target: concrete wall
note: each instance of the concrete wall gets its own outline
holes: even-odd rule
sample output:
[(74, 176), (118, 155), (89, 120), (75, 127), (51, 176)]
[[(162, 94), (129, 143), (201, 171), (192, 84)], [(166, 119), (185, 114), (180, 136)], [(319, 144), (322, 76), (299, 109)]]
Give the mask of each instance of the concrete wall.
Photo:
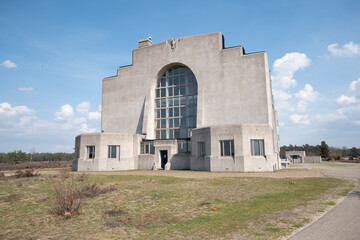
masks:
[[(77, 141), (80, 151), (79, 158), (75, 159), (74, 163), (77, 163), (77, 171), (102, 171), (123, 170), (136, 169), (138, 165), (138, 157), (141, 139), (144, 137), (140, 135), (129, 134), (107, 133), (96, 133), (94, 134), (83, 134), (77, 137)], [(108, 158), (108, 145), (120, 145), (120, 156), (115, 159), (111, 158)], [(87, 146), (95, 146), (95, 158), (89, 159), (87, 155)]]
[(271, 85), (266, 53), (262, 52), (245, 55), (242, 47), (223, 49), (222, 33), (213, 33), (197, 36), (174, 39), (172, 44), (168, 41), (133, 50), (133, 65), (119, 68), (117, 76), (106, 78), (103, 81), (102, 128), (103, 132), (140, 133), (146, 133), (148, 139), (154, 139), (154, 89), (159, 76), (168, 68), (174, 65), (183, 65), (189, 67), (196, 76), (198, 85), (197, 127), (216, 125), (247, 124), (268, 124), (273, 125), (273, 119)]
[[(272, 130), (271, 126), (264, 124), (244, 124), (240, 125), (214, 126), (205, 128), (201, 128), (193, 130), (192, 137), (192, 146), (191, 163), (190, 170), (214, 171), (218, 171), (222, 172), (227, 171), (250, 172), (263, 171), (273, 171), (278, 168), (277, 155), (273, 150), (274, 150)], [(264, 139), (265, 156), (252, 156), (251, 153), (250, 139)], [(220, 140), (234, 140), (235, 156), (221, 156), (220, 147)], [(204, 157), (198, 157), (197, 150), (197, 142), (205, 142), (205, 151), (206, 153)]]
[(304, 158), (304, 163), (321, 163), (321, 156), (307, 156), (305, 157)]

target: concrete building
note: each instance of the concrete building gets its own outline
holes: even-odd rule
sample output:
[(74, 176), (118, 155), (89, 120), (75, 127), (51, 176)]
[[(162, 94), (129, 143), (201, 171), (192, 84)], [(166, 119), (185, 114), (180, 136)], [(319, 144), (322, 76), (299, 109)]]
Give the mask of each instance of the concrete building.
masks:
[(73, 166), (76, 171), (102, 171), (140, 169), (186, 169), (204, 171), (274, 171), (280, 167), (277, 114), (274, 108), (267, 54), (263, 52), (246, 54), (242, 46), (225, 48), (224, 37), (220, 32), (203, 35), (173, 39), (153, 45), (151, 38), (139, 40), (139, 48), (133, 50), (133, 64), (118, 68), (117, 75), (103, 79), (102, 114), (101, 133), (83, 134), (76, 137), (75, 146), (76, 157)]
[(321, 156), (306, 156), (306, 152), (304, 151), (285, 151), (285, 156), (287, 161), (289, 161), (293, 163), (321, 163)]

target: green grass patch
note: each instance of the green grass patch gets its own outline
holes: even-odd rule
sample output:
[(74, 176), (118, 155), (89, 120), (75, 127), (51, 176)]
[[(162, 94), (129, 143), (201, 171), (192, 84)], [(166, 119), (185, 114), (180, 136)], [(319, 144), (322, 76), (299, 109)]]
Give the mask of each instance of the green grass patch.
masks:
[(323, 200), (318, 201), (322, 196), (333, 197), (351, 188), (351, 183), (345, 180), (328, 178), (281, 179), (228, 177), (227, 178), (197, 179), (173, 177), (149, 176), (102, 175), (98, 174), (89, 176), (88, 181), (95, 183), (102, 187), (116, 185), (116, 190), (90, 198), (86, 198), (79, 215), (63, 218), (50, 214), (53, 198), (51, 194), (51, 179), (58, 177), (49, 175), (27, 179), (10, 179), (6, 181), (0, 181), (0, 223), (3, 229), (0, 233), (0, 238), (5, 239), (11, 238), (20, 239), (29, 237), (38, 238), (44, 237), (70, 239), (74, 236), (90, 239), (190, 239), (201, 239), (236, 238), (236, 234), (253, 238), (266, 238), (271, 239), (278, 238), (287, 234), (295, 228), (303, 226), (309, 221), (293, 210), (317, 202), (323, 208), (329, 203)]

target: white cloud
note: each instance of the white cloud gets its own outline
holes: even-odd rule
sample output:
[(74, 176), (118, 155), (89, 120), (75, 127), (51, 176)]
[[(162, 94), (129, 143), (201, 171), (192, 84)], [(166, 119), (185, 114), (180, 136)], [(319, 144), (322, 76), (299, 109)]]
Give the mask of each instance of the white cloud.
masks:
[(345, 44), (341, 47), (340, 48), (338, 43), (328, 45), (328, 50), (333, 56), (350, 57), (359, 55), (360, 57), (360, 45), (350, 41), (350, 42)]
[(303, 125), (310, 125), (310, 119), (309, 121), (308, 116), (307, 114), (303, 115), (297, 114), (292, 114), (290, 117), (291, 121), (296, 124)]
[(30, 92), (34, 91), (34, 88), (30, 87), (19, 87), (18, 89), (19, 91)]
[(355, 97), (353, 96), (350, 97), (343, 95), (336, 99), (337, 104), (342, 105), (347, 105), (355, 103), (357, 101)]
[(36, 113), (35, 110), (29, 108), (25, 106), (18, 106), (12, 107), (10, 103), (4, 102), (5, 103), (0, 103), (0, 114), (1, 118), (10, 117), (14, 117), (26, 115), (31, 115)]
[(310, 84), (306, 84), (304, 88), (304, 90), (300, 90), (299, 92), (295, 94), (295, 97), (303, 101), (311, 102), (315, 102), (318, 98), (319, 94), (316, 90), (315, 92), (313, 88)]
[(293, 77), (295, 72), (301, 69), (303, 69), (311, 65), (311, 60), (303, 53), (294, 52), (292, 53), (287, 53), (285, 56), (281, 58), (276, 60), (273, 65), (273, 73), (272, 77), (273, 83), (274, 88), (281, 88), (286, 89), (296, 85), (296, 81)]
[(0, 64), (0, 66), (2, 66), (6, 68), (16, 68), (17, 66), (15, 63), (9, 60), (6, 60), (4, 61)]
[(307, 109), (308, 103), (310, 102), (314, 102), (318, 99), (319, 95), (319, 94), (316, 90), (315, 92), (313, 88), (310, 84), (306, 84), (304, 88), (304, 90), (301, 90), (297, 93), (295, 93), (295, 97), (300, 100), (299, 101), (297, 104), (297, 111), (301, 112), (305, 112)]
[(360, 77), (359, 79), (351, 82), (350, 87), (349, 86), (350, 91), (354, 92), (359, 91), (360, 93)]
[(76, 108), (76, 111), (80, 113), (85, 114), (89, 112), (90, 108), (90, 103), (88, 102), (83, 102), (79, 104), (78, 104)]
[(72, 118), (74, 114), (73, 111), (73, 107), (71, 105), (67, 104), (66, 104), (62, 106), (61, 107), (60, 111), (55, 113), (56, 119), (57, 120), (63, 120), (67, 119)]
[(89, 120), (100, 120), (101, 118), (101, 114), (99, 112), (95, 111), (96, 112), (89, 112), (88, 116)]
[(346, 119), (346, 116), (342, 114), (336, 113), (330, 113), (328, 114), (317, 114), (314, 119), (318, 122), (329, 122), (337, 120), (342, 120)]

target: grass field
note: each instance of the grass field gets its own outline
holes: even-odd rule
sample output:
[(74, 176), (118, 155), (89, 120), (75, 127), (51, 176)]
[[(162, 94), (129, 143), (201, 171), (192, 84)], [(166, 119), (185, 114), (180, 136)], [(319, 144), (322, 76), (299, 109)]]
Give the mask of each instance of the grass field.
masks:
[(336, 199), (347, 194), (353, 187), (353, 183), (345, 180), (326, 178), (283, 178), (282, 179), (250, 177), (185, 178), (168, 176), (106, 175), (90, 175), (89, 181), (100, 186), (116, 186), (116, 190), (105, 193), (95, 197), (84, 199), (80, 214), (68, 217), (61, 217), (52, 213), (54, 198), (52, 182), (60, 180), (59, 175), (45, 175), (29, 178), (3, 178), (0, 182), (0, 239), (164, 239), (277, 239), (288, 234), (309, 222), (314, 213), (318, 213), (335, 204)]

